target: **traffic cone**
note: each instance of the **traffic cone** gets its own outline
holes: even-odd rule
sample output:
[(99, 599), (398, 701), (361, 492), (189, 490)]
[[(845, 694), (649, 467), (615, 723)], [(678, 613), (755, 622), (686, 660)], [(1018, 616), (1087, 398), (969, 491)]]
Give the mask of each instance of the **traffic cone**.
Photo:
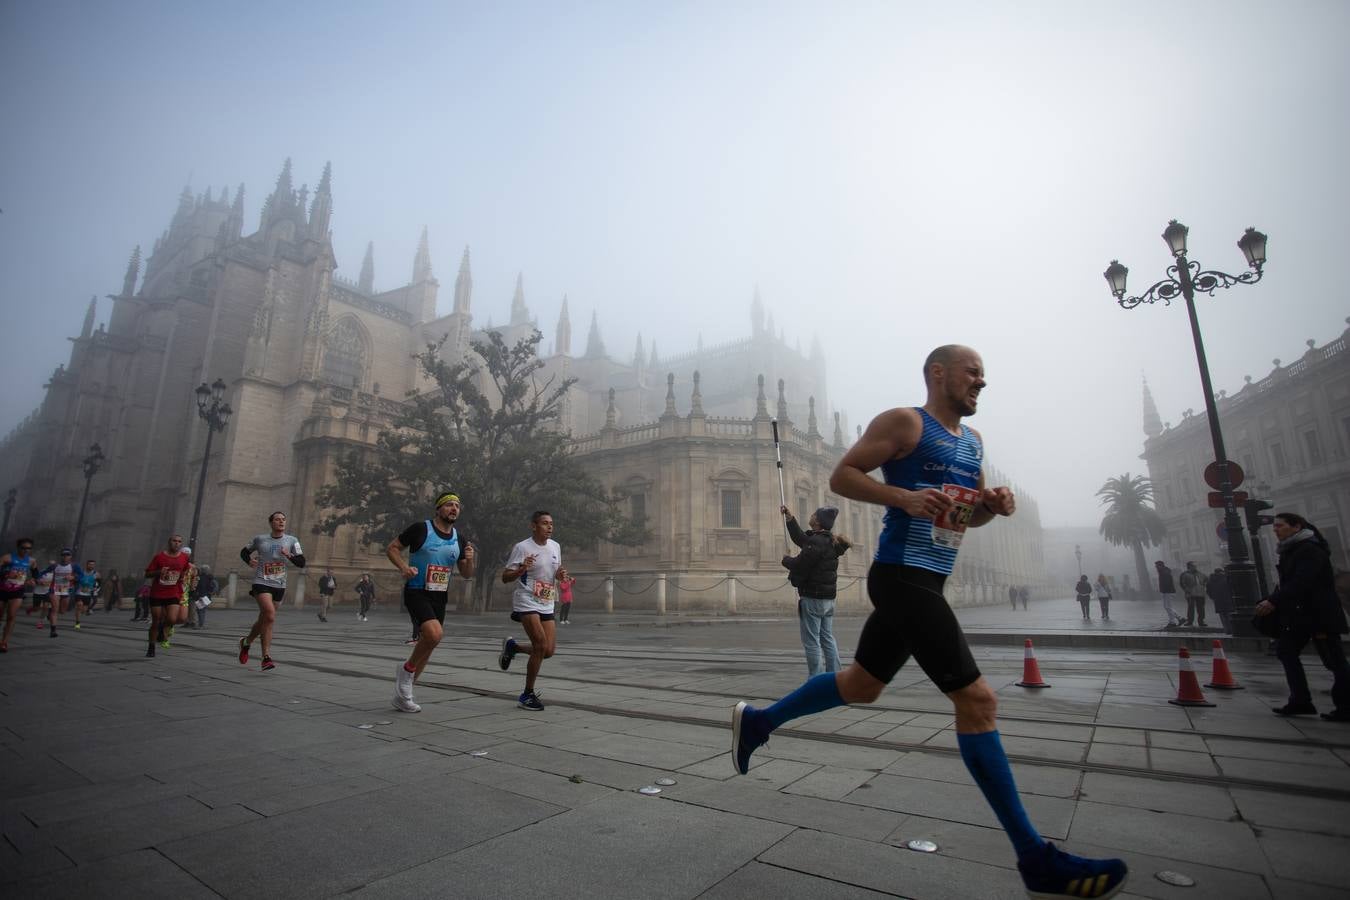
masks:
[(1245, 688), (1237, 683), (1229, 667), (1221, 640), (1213, 639), (1212, 681), (1204, 686), (1221, 690), (1240, 690)]
[(1179, 680), (1177, 697), (1168, 701), (1171, 704), (1182, 706), (1197, 706), (1212, 707), (1217, 704), (1206, 701), (1192, 666), (1189, 651), (1183, 647), (1179, 649)]
[(1018, 681), (1015, 685), (1027, 688), (1047, 688), (1052, 687), (1042, 679), (1031, 639), (1026, 639), (1024, 653), (1024, 672), (1022, 681)]

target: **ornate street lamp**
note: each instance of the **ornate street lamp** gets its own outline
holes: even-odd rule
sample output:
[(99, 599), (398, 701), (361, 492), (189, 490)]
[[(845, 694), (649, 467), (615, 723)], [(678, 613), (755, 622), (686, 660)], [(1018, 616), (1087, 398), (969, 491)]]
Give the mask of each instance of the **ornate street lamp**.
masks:
[(203, 454), (188, 545), (195, 553), (195, 545), (197, 537), (205, 483), (213, 436), (218, 431), (223, 431), (232, 412), (230, 405), (223, 400), (227, 386), (223, 380), (219, 378), (209, 386), (203, 382), (195, 391), (199, 417), (208, 423), (208, 435)]
[(90, 452), (82, 461), (82, 466), (85, 479), (85, 485), (72, 544), (73, 559), (78, 560), (87, 505), (92, 478), (99, 470), (106, 459), (98, 442), (90, 445)]
[(1132, 309), (1141, 304), (1161, 301), (1168, 306), (1179, 294), (1185, 300), (1200, 372), (1208, 423), (1219, 476), (1229, 557), (1228, 575), (1233, 604), (1232, 621), (1234, 634), (1253, 635), (1250, 623), (1254, 608), (1259, 599), (1255, 568), (1250, 559), (1245, 534), (1234, 497), (1235, 485), (1231, 476), (1194, 301), (1196, 290), (1212, 296), (1215, 290), (1241, 284), (1254, 284), (1261, 279), (1266, 258), (1267, 236), (1248, 227), (1237, 243), (1247, 260), (1249, 270), (1236, 276), (1215, 270), (1202, 270), (1200, 264), (1187, 259), (1188, 227), (1171, 219), (1162, 236), (1176, 262), (1166, 270), (1167, 277), (1153, 285), (1140, 296), (1126, 297), (1127, 268), (1114, 259), (1104, 273), (1112, 294), (1123, 308)]

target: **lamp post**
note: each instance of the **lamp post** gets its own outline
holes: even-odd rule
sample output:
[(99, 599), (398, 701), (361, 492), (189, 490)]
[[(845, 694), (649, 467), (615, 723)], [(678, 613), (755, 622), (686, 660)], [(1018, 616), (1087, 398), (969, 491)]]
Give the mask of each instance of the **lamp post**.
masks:
[(197, 537), (206, 476), (213, 435), (218, 431), (223, 431), (233, 410), (224, 400), (224, 394), (227, 386), (223, 380), (219, 378), (209, 386), (204, 382), (195, 389), (198, 414), (208, 425), (208, 435), (203, 454), (188, 545), (195, 553), (195, 544)]
[(8, 536), (8, 528), (13, 509), (16, 503), (17, 491), (14, 487), (7, 491), (6, 497), (3, 503), (3, 523), (0, 527), (0, 547), (5, 546), (4, 542)]
[(1078, 572), (1080, 579), (1083, 574), (1082, 563), (1082, 555), (1081, 546), (1076, 544), (1074, 552), (1077, 560)]
[(85, 479), (85, 485), (72, 544), (73, 559), (78, 560), (84, 522), (92, 478), (98, 472), (106, 458), (97, 442), (90, 446), (90, 452), (82, 461), (82, 466)]
[(1241, 284), (1253, 284), (1261, 279), (1266, 258), (1267, 236), (1248, 227), (1237, 243), (1247, 260), (1249, 270), (1237, 276), (1214, 270), (1202, 270), (1200, 264), (1187, 259), (1188, 228), (1172, 219), (1162, 235), (1176, 262), (1165, 270), (1167, 276), (1137, 297), (1126, 297), (1127, 268), (1114, 259), (1103, 274), (1122, 309), (1132, 309), (1141, 304), (1162, 301), (1167, 305), (1180, 294), (1185, 300), (1202, 383), (1208, 424), (1219, 477), (1219, 492), (1222, 497), (1229, 558), (1228, 575), (1233, 605), (1232, 620), (1234, 634), (1254, 635), (1250, 622), (1258, 598), (1255, 570), (1250, 558), (1244, 531), (1234, 496), (1235, 487), (1225, 449), (1211, 380), (1194, 302), (1196, 290), (1212, 296), (1215, 290)]

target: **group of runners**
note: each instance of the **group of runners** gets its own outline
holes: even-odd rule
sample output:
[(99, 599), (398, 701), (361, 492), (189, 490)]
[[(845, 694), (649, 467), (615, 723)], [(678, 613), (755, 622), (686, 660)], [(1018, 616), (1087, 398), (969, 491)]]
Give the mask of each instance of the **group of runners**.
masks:
[[(731, 710), (731, 758), (736, 774), (748, 774), (753, 754), (786, 722), (843, 705), (874, 702), (911, 656), (953, 705), (958, 746), (965, 765), (1013, 845), (1024, 886), (1031, 897), (1111, 898), (1123, 888), (1129, 872), (1123, 860), (1082, 858), (1064, 852), (1039, 835), (1023, 808), (997, 728), (997, 696), (978, 668), (962, 630), (942, 592), (966, 530), (1015, 513), (1016, 503), (1011, 488), (984, 483), (982, 437), (961, 420), (974, 414), (986, 380), (981, 356), (969, 347), (946, 344), (930, 353), (922, 367), (928, 399), (922, 407), (899, 407), (878, 415), (833, 470), (829, 488), (839, 496), (887, 508), (867, 582), (873, 609), (863, 627), (852, 663), (841, 671), (815, 674), (798, 688), (762, 710), (740, 701)], [(476, 549), (455, 530), (463, 503), (449, 490), (435, 498), (433, 517), (411, 525), (386, 547), (386, 556), (405, 579), (404, 600), (415, 628), (416, 644), (395, 674), (394, 708), (416, 714), (414, 687), (443, 635), (447, 596), (453, 575), (474, 576)], [(528, 655), (521, 709), (543, 710), (535, 685), (543, 660), (555, 654), (555, 609), (560, 583), (570, 582), (547, 510), (531, 516), (531, 536), (513, 547), (499, 577), (513, 586), (511, 618), (524, 629), (524, 641), (509, 636), (502, 643), (497, 664), (506, 671), (518, 654)], [(285, 515), (278, 512), (269, 517), (270, 532), (256, 536), (239, 554), (255, 569), (252, 588), (260, 613), (248, 635), (239, 641), (239, 662), (247, 663), (254, 639), (262, 641), (262, 669), (274, 668), (269, 654), (277, 607), (285, 593), (287, 565), (306, 565), (298, 540), (285, 533)], [(145, 572), (155, 579), (156, 605), (173, 606), (187, 565), (176, 536)], [(17, 572), (35, 574), (28, 556), (33, 542), (20, 542), (17, 556), (0, 557), (0, 596), (10, 610), (5, 635), (12, 623)], [(156, 626), (152, 622), (149, 655), (154, 653)]]
[(50, 638), (57, 638), (59, 618), (68, 611), (74, 611), (74, 629), (80, 629), (82, 617), (95, 610), (102, 587), (102, 577), (95, 560), (88, 560), (83, 567), (73, 561), (73, 550), (66, 548), (61, 551), (59, 561), (53, 560), (41, 570), (32, 555), (34, 544), (32, 538), (22, 537), (16, 540), (15, 550), (0, 557), (0, 610), (5, 618), (3, 632), (0, 636), (0, 653), (6, 652), (23, 598), (31, 591), (32, 599), (28, 614), (38, 613), (37, 628), (48, 627)]

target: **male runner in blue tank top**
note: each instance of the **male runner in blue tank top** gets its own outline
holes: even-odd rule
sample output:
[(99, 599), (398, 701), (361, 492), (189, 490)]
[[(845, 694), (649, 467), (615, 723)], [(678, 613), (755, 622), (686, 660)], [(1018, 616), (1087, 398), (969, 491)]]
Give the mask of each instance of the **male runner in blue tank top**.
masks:
[[(396, 691), (392, 701), (394, 708), (405, 712), (418, 713), (422, 708), (414, 701), (413, 686), (442, 637), (450, 581), (455, 571), (463, 578), (473, 577), (475, 566), (475, 548), (466, 542), (461, 542), (455, 523), (462, 508), (460, 498), (447, 490), (435, 499), (434, 518), (412, 524), (387, 546), (386, 556), (405, 578), (404, 601), (418, 633), (418, 639), (408, 660), (399, 666), (396, 675)], [(410, 550), (407, 564), (403, 559), (403, 550)]]
[[(986, 487), (981, 469), (983, 453), (981, 436), (960, 421), (974, 413), (985, 382), (982, 358), (971, 348), (947, 344), (931, 352), (923, 367), (928, 399), (923, 408), (894, 408), (875, 417), (860, 440), (845, 453), (831, 476), (830, 487), (838, 495), (887, 507), (879, 546), (868, 576), (868, 593), (874, 608), (862, 629), (853, 663), (841, 672), (817, 674), (792, 693), (763, 710), (738, 702), (732, 713), (732, 756), (736, 772), (746, 775), (753, 751), (767, 742), (770, 732), (790, 720), (850, 703), (873, 703), (911, 655), (953, 704), (961, 757), (1013, 844), (1028, 896), (1106, 898), (1118, 893), (1127, 877), (1123, 861), (1083, 859), (1064, 853), (1039, 836), (1023, 809), (997, 729), (995, 694), (977, 668), (962, 631), (942, 592), (966, 527), (979, 527), (1015, 511), (1015, 500), (1009, 487)], [(884, 484), (868, 475), (881, 467)]]

